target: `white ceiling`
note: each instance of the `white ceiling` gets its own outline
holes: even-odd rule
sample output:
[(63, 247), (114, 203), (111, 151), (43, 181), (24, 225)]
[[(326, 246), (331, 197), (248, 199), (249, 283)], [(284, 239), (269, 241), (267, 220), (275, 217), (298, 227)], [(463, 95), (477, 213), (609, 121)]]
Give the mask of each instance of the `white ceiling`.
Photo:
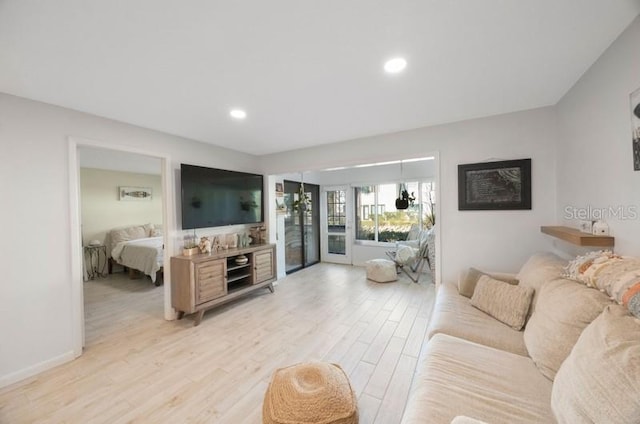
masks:
[[(250, 153), (264, 154), (384, 133), (555, 104), (640, 12), (640, 0), (315, 0), (236, 0), (232, 1), (108, 0), (0, 0), (0, 91), (58, 105)], [(382, 71), (383, 61), (397, 55), (405, 56), (409, 65), (402, 75), (389, 76)], [(241, 123), (227, 116), (231, 107), (245, 107), (249, 117)]]

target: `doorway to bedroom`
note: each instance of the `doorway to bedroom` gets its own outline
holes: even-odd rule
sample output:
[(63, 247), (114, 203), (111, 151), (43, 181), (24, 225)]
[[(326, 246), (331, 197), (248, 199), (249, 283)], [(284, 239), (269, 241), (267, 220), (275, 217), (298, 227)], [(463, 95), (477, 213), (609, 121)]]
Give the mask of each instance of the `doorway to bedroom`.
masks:
[(107, 341), (110, 337), (127, 332), (136, 332), (131, 323), (138, 323), (142, 328), (149, 317), (162, 321), (164, 313), (163, 265), (164, 255), (164, 241), (162, 159), (141, 154), (90, 146), (79, 146), (77, 150), (78, 173), (80, 235), (82, 247), (82, 288), (84, 312), (84, 347)]

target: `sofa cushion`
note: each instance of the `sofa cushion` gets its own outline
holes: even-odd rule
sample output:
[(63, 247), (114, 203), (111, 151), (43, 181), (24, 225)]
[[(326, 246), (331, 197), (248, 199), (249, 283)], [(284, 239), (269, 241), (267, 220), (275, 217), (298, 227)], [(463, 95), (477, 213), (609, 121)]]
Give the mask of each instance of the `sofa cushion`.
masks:
[(455, 416), (463, 415), (491, 423), (549, 423), (554, 421), (550, 406), (551, 382), (541, 375), (530, 358), (510, 353), (442, 334), (437, 334), (428, 342), (418, 368), (403, 419), (401, 424), (436, 423), (450, 423)]
[(470, 298), (472, 297), (479, 278), (484, 275), (487, 275), (495, 279), (510, 283), (511, 284), (517, 284), (518, 282), (513, 275), (508, 274), (484, 272), (472, 267), (461, 273), (458, 280), (458, 290), (460, 295)]
[(544, 282), (560, 278), (563, 273), (567, 262), (563, 260), (555, 254), (548, 252), (541, 252), (531, 256), (518, 273), (517, 277), (520, 286), (534, 288), (534, 293), (533, 298), (528, 316), (531, 316), (535, 309), (540, 288)]
[(521, 330), (524, 325), (530, 305), (534, 289), (513, 285), (494, 279), (486, 275), (482, 275), (479, 279), (471, 301), (471, 305), (476, 307), (500, 321), (508, 325), (515, 330)]
[(471, 300), (458, 294), (457, 285), (451, 282), (446, 282), (441, 284), (438, 290), (434, 308), (427, 332), (427, 337), (430, 338), (436, 334), (446, 334), (521, 355), (527, 355), (527, 351), (524, 343), (523, 332), (516, 331), (487, 314), (479, 310), (471, 305)]
[(545, 283), (540, 290), (537, 306), (524, 331), (524, 340), (530, 356), (544, 375), (549, 379), (553, 380), (558, 370), (570, 352), (585, 327), (593, 321), (611, 301), (605, 294), (567, 279), (560, 279)]
[(551, 404), (557, 420), (561, 423), (591, 422), (616, 424), (629, 423), (640, 423), (640, 322), (619, 305), (609, 305), (582, 333), (570, 354), (559, 369), (553, 384)]

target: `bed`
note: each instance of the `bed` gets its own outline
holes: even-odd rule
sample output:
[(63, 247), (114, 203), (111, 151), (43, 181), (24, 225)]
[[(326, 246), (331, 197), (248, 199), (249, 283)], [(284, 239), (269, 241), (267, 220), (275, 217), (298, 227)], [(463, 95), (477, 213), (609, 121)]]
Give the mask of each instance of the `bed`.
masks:
[(119, 228), (111, 230), (107, 234), (107, 238), (106, 243), (108, 251), (109, 261), (109, 271), (111, 274), (113, 264), (116, 263), (129, 269), (139, 271), (149, 276), (157, 287), (162, 283), (162, 277), (164, 253), (164, 242), (160, 226), (152, 224), (146, 224)]

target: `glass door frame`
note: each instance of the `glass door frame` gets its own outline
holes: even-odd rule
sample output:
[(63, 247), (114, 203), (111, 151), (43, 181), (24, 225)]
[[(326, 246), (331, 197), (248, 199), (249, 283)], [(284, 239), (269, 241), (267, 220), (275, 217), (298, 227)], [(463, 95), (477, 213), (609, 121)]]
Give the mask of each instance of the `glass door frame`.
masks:
[[(326, 262), (352, 265), (353, 229), (353, 191), (350, 185), (341, 185), (339, 186), (325, 186), (321, 188), (320, 202), (321, 250), (321, 258), (322, 262)], [(335, 231), (329, 232), (328, 217), (328, 193), (334, 191), (345, 191), (345, 227), (344, 231)], [(345, 253), (341, 254), (329, 253), (329, 236), (344, 236), (345, 240)]]
[[(293, 249), (293, 247), (288, 245), (286, 217), (285, 220), (285, 247), (285, 266), (286, 274), (292, 273), (320, 262), (321, 258), (320, 249), (320, 221), (318, 208), (320, 195), (320, 186), (312, 183), (304, 183), (305, 192), (309, 197), (311, 204), (311, 209), (298, 210), (294, 210), (286, 199), (288, 194), (292, 194), (292, 200), (300, 200), (298, 190), (303, 183), (291, 180), (284, 180), (285, 200), (288, 210), (287, 214), (292, 214), (289, 218), (295, 221), (292, 228), (297, 227), (300, 235), (299, 241), (295, 248), (300, 256), (300, 264), (292, 266), (287, 262), (288, 249)], [(294, 193), (287, 190), (293, 186), (297, 187)], [(316, 257), (311, 257), (310, 253), (311, 249), (315, 251)], [(298, 215), (296, 219), (293, 215)]]

